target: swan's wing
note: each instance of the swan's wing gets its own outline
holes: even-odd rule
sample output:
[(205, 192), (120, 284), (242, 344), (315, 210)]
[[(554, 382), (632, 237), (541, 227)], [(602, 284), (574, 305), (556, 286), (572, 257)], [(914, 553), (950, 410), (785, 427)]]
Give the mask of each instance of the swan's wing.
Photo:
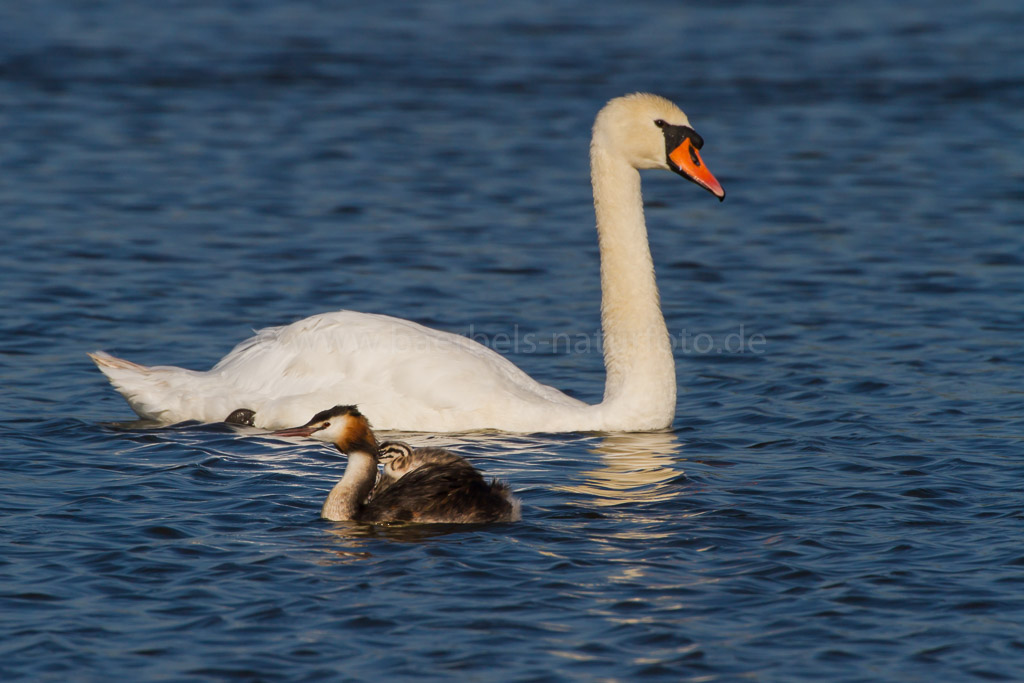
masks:
[[(290, 403), (296, 411), (320, 410), (341, 403), (357, 403), (379, 429), (410, 423), (447, 411), (463, 413), (478, 406), (498, 407), (542, 403), (577, 406), (584, 405), (555, 389), (536, 382), (507, 359), (473, 340), (389, 316), (343, 311), (314, 316), (286, 326), (265, 329), (239, 345), (211, 370), (246, 395), (265, 398), (264, 411), (271, 402), (277, 410)], [(309, 416), (297, 412), (286, 419), (306, 421)]]

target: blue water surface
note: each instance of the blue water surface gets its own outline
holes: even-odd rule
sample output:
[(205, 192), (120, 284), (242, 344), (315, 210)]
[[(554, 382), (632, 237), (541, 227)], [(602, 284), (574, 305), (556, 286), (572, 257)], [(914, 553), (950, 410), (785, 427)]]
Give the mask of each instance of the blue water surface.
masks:
[[(2, 681), (351, 680), (606, 681), (931, 681), (1024, 679), (1024, 5), (1001, 0), (822, 3), (528, 0), (511, 3), (143, 2), (43, 0), (0, 5), (0, 673)], [(703, 157), (729, 193), (724, 204), (670, 173), (645, 173), (646, 210), (666, 318), (675, 340), (680, 396), (673, 430), (655, 434), (400, 435), (414, 442), (451, 447), (510, 484), (524, 502), (523, 522), (479, 527), (347, 525), (320, 521), (318, 508), (345, 461), (319, 444), (288, 444), (226, 425), (125, 426), (134, 416), (84, 354), (99, 347), (138, 362), (206, 369), (254, 329), (340, 308), (388, 313), (487, 341), (537, 378), (594, 403), (603, 395), (598, 272), (587, 154), (592, 117), (608, 98), (643, 89), (678, 101), (706, 141)]]

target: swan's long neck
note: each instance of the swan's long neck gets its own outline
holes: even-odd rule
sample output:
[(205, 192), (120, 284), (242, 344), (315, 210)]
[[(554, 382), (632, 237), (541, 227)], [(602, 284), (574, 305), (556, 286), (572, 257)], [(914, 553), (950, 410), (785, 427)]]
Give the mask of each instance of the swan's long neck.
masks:
[(644, 217), (639, 172), (624, 160), (611, 154), (596, 144), (591, 146), (591, 167), (601, 264), (603, 345), (607, 375), (604, 401), (601, 405), (609, 419), (616, 413), (634, 425), (637, 419), (651, 418), (646, 428), (666, 427), (670, 424), (675, 411), (676, 389), (674, 360), (666, 326), (661, 309)]
[(354, 450), (348, 453), (348, 462), (343, 477), (331, 490), (322, 508), (321, 517), (333, 521), (341, 521), (352, 520), (363, 507), (375, 483), (377, 474), (377, 458), (372, 453)]

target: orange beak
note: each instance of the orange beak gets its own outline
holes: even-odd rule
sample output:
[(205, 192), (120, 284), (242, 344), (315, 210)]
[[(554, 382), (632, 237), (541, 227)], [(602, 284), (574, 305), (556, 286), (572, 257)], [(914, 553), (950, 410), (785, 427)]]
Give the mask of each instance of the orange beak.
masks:
[(713, 193), (720, 201), (724, 200), (725, 192), (718, 181), (705, 166), (696, 148), (692, 144), (688, 136), (683, 142), (668, 155), (671, 163), (676, 167), (672, 169)]

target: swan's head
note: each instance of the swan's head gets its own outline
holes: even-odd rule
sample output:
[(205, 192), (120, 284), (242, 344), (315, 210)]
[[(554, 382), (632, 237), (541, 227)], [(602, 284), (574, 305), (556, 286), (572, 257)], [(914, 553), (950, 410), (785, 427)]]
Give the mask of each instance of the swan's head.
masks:
[(593, 146), (620, 157), (637, 169), (664, 169), (673, 171), (706, 189), (723, 201), (725, 193), (721, 186), (704, 164), (699, 152), (703, 145), (703, 140), (692, 127), (687, 117), (675, 104), (660, 96), (644, 93), (636, 93), (610, 100), (596, 118), (593, 133)]
[(356, 406), (348, 405), (340, 405), (318, 413), (303, 426), (275, 431), (270, 434), (274, 436), (289, 437), (307, 437), (335, 444), (341, 452), (359, 451), (376, 455), (378, 451), (377, 442), (366, 417), (360, 413)]

